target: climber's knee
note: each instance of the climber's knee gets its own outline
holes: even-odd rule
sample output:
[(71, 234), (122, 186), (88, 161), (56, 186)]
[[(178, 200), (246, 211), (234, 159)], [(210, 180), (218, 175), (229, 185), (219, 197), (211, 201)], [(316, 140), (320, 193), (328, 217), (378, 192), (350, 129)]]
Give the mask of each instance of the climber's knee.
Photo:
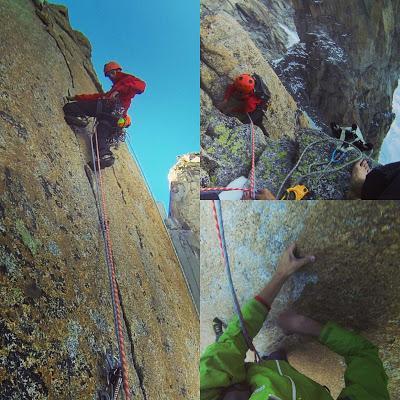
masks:
[(73, 104), (75, 103), (73, 103), (69, 102), (71, 103), (66, 103), (63, 107), (64, 114), (67, 115), (72, 115), (73, 113), (73, 106), (74, 108)]

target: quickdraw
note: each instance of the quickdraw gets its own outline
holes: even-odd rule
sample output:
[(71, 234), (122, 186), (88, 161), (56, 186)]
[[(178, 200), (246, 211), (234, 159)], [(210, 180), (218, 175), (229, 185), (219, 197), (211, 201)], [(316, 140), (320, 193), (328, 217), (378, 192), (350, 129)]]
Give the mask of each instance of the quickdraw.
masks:
[(117, 148), (118, 148), (120, 143), (122, 143), (126, 141), (127, 133), (126, 129), (116, 128), (113, 135), (108, 139), (108, 141), (109, 145), (114, 147)]
[(122, 382), (122, 375), (121, 364), (118, 358), (114, 357), (113, 356), (111, 351), (110, 353), (106, 353), (106, 359), (105, 372), (107, 383), (106, 389), (98, 392), (99, 400), (116, 400), (118, 397)]
[(281, 199), (282, 200), (297, 200), (295, 201), (302, 200), (309, 192), (308, 188), (304, 185), (296, 185), (296, 186), (286, 189), (286, 192)]

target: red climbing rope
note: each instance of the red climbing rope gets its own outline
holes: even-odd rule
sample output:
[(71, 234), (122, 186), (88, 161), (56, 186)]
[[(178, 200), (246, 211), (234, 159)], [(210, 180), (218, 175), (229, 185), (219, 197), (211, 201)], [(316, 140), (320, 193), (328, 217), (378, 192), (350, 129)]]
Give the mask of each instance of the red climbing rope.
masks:
[(199, 192), (222, 191), (236, 191), (251, 192), (251, 198), (255, 200), (255, 140), (254, 125), (252, 120), (249, 114), (247, 114), (250, 121), (251, 137), (251, 153), (252, 158), (251, 162), (250, 181), (250, 188), (235, 188), (221, 187), (201, 188)]
[[(115, 269), (112, 250), (112, 243), (110, 235), (109, 225), (106, 207), (106, 203), (103, 188), (103, 183), (100, 165), (99, 148), (98, 144), (97, 131), (98, 130), (94, 129), (95, 140), (96, 144), (97, 162), (97, 168), (99, 179), (99, 185), (101, 197), (102, 209), (102, 216), (104, 231), (105, 231), (106, 257), (109, 263), (110, 269), (111, 284), (113, 301), (115, 305), (115, 322), (116, 326), (121, 367), (122, 373), (123, 387), (126, 400), (130, 400), (130, 395), (128, 373), (128, 365), (125, 350), (124, 340), (122, 332), (122, 327), (120, 305), (118, 293)], [(96, 169), (95, 165), (92, 166)]]
[(245, 192), (249, 192), (252, 190), (249, 188), (237, 188), (219, 187), (215, 187), (211, 188), (201, 188), (201, 192), (218, 191), (234, 191), (239, 190)]

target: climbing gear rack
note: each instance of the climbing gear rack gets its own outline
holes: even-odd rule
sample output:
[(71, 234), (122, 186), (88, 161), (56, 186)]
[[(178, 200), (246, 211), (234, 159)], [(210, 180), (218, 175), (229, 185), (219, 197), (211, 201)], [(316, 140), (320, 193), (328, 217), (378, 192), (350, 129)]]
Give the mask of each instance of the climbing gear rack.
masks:
[(99, 400), (116, 400), (118, 397), (122, 382), (122, 378), (121, 363), (117, 358), (112, 356), (112, 351), (106, 354), (106, 364), (105, 371), (107, 383), (106, 390), (99, 391)]
[[(329, 142), (333, 142), (336, 146), (331, 155), (329, 160), (321, 163), (315, 163), (310, 165), (307, 173), (298, 178), (296, 183), (302, 182), (306, 178), (313, 176), (317, 176), (317, 183), (325, 174), (337, 172), (350, 165), (352, 165), (363, 158), (364, 156), (363, 152), (352, 143), (333, 138), (325, 133), (322, 132), (325, 137), (324, 139), (320, 139), (313, 142), (306, 146), (300, 156), (296, 164), (284, 179), (277, 193), (277, 198), (280, 198), (285, 184), (296, 170), (307, 151), (312, 147), (318, 144)], [(332, 166), (342, 160), (347, 153), (344, 154), (340, 149), (343, 143), (347, 144), (353, 150), (358, 154), (354, 159), (345, 162), (340, 166)], [(311, 167), (321, 167), (315, 171), (311, 171)]]

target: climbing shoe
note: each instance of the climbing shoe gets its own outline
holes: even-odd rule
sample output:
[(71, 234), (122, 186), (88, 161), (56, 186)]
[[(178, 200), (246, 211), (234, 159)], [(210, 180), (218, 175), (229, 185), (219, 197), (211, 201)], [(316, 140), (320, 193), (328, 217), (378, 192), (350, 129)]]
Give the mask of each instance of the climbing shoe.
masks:
[(275, 351), (273, 352), (268, 355), (266, 355), (262, 356), (262, 360), (277, 360), (288, 361), (287, 356), (286, 350), (285, 350), (282, 348)]
[(213, 329), (216, 336), (216, 341), (217, 343), (220, 337), (223, 333), (223, 328), (226, 328), (226, 324), (218, 318), (216, 316), (213, 320)]
[[(114, 156), (111, 154), (106, 154), (100, 157), (100, 169), (103, 169), (111, 166), (114, 164), (115, 160)], [(94, 171), (96, 169), (97, 171), (98, 161), (97, 159), (95, 162), (95, 166), (93, 166), (93, 162), (89, 162), (88, 164), (90, 168)]]
[(76, 126), (81, 127), (86, 127), (89, 123), (89, 119), (86, 117), (78, 117), (69, 115), (65, 115), (64, 118), (67, 123), (67, 124)]

